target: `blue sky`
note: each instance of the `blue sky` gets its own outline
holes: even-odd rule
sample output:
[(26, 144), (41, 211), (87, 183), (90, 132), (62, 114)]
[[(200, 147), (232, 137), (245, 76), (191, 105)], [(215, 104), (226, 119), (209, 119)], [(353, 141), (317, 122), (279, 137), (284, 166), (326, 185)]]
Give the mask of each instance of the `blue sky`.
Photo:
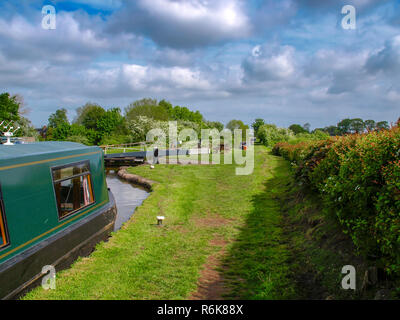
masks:
[[(98, 103), (105, 107), (119, 107), (123, 109), (134, 100), (146, 97), (169, 100), (173, 104), (200, 110), (208, 120), (216, 120), (226, 123), (232, 119), (240, 119), (249, 124), (257, 117), (282, 126), (309, 122), (313, 128), (334, 124), (346, 117), (394, 121), (400, 116), (400, 1), (372, 0), (343, 1), (339, 0), (254, 0), (250, 1), (232, 0), (84, 0), (66, 1), (21, 0), (17, 1), (0, 1), (0, 91), (23, 95), (26, 108), (30, 110), (28, 116), (36, 126), (46, 124), (49, 115), (58, 108), (67, 108), (70, 119), (74, 117), (75, 109), (89, 101)], [(41, 26), (42, 17), (41, 9), (46, 3), (56, 7), (56, 30), (44, 30)], [(340, 24), (344, 15), (340, 12), (345, 4), (356, 7), (356, 30), (344, 30)]]

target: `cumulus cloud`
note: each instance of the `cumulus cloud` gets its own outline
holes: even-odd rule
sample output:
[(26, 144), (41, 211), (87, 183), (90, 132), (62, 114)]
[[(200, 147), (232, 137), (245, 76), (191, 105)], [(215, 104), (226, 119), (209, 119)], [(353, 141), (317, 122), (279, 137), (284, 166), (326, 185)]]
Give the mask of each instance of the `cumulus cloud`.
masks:
[[(39, 22), (33, 23), (26, 20), (25, 17), (18, 15), (13, 16), (10, 20), (0, 19), (0, 47), (3, 54), (8, 57), (13, 59), (35, 61), (39, 60), (57, 63), (80, 63), (89, 61), (103, 51), (111, 50), (117, 42), (101, 36), (94, 30), (89, 28), (85, 29), (72, 13), (62, 12), (57, 15), (57, 28), (54, 30), (43, 30)], [(96, 17), (92, 22), (96, 23)]]
[(397, 74), (400, 70), (400, 35), (386, 42), (383, 48), (372, 54), (368, 59), (365, 66), (369, 73), (373, 73), (382, 72), (393, 73)]
[(183, 50), (178, 50), (170, 48), (165, 48), (161, 49), (156, 49), (151, 58), (152, 62), (157, 65), (166, 66), (179, 66), (181, 67), (186, 66), (190, 66), (195, 64), (197, 59), (201, 57), (198, 53), (192, 51), (188, 52)]
[[(41, 30), (40, 0), (31, 0), (34, 5), (9, 3), (0, 5), (8, 9), (0, 12), (0, 86), (11, 93), (21, 93), (32, 110), (32, 119), (35, 124), (43, 124), (50, 113), (60, 106), (72, 110), (88, 101), (95, 101), (107, 107), (114, 106), (124, 107), (133, 100), (148, 96), (198, 108), (210, 119), (226, 121), (237, 117), (248, 123), (258, 116), (281, 125), (310, 122), (316, 127), (331, 124), (343, 117), (358, 117), (390, 120), (398, 110), (400, 91), (400, 36), (390, 20), (395, 13), (387, 16), (385, 9), (371, 15), (365, 12), (382, 4), (374, 0), (360, 0), (351, 2), (363, 9), (364, 16), (358, 17), (356, 31), (348, 34), (337, 26), (340, 2), (326, 1), (294, 0), (245, 2), (240, 0), (153, 0), (123, 1), (101, 0), (73, 0), (75, 9), (79, 3), (86, 5), (79, 9), (57, 10), (57, 30)], [(65, 4), (68, 0), (57, 0), (55, 4)]]
[(190, 48), (220, 43), (225, 41), (244, 38), (250, 34), (250, 24), (249, 19), (244, 11), (242, 1), (238, 0), (217, 0), (213, 1), (197, 0), (184, 1), (170, 0), (140, 0), (127, 2), (127, 7), (115, 14), (110, 24), (109, 31), (113, 33), (127, 32), (138, 33), (147, 36), (160, 45), (177, 48)]
[(343, 50), (336, 51), (334, 50), (321, 49), (307, 62), (304, 68), (305, 75), (320, 79), (321, 83), (327, 86), (327, 93), (332, 94), (340, 94), (348, 92), (354, 92), (362, 83), (366, 83), (369, 81), (368, 76), (363, 68), (368, 56), (368, 51), (364, 50), (349, 53)]
[(254, 81), (264, 81), (284, 79), (290, 77), (295, 71), (295, 58), (294, 60), (295, 49), (290, 46), (283, 46), (271, 51), (267, 46), (257, 46), (252, 50), (252, 54), (244, 60), (242, 66), (244, 70), (244, 80), (249, 82)]
[(142, 92), (146, 91), (159, 92), (166, 92), (172, 89), (185, 91), (187, 94), (191, 91), (205, 91), (211, 89), (211, 85), (202, 73), (198, 70), (193, 70), (189, 68), (179, 67), (162, 67), (144, 66), (133, 64), (124, 64), (118, 67), (106, 69), (99, 72), (96, 70), (91, 70), (86, 77), (87, 83), (102, 82), (107, 86), (105, 82), (114, 83), (123, 83), (129, 88), (130, 92)]

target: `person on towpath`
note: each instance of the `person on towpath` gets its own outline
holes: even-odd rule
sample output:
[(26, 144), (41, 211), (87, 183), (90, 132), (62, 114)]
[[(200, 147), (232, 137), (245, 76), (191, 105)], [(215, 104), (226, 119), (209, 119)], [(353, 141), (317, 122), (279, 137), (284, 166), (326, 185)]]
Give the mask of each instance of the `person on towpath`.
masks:
[(158, 147), (155, 147), (154, 150), (153, 156), (154, 154), (153, 164), (158, 164), (159, 162), (158, 163), (159, 152)]

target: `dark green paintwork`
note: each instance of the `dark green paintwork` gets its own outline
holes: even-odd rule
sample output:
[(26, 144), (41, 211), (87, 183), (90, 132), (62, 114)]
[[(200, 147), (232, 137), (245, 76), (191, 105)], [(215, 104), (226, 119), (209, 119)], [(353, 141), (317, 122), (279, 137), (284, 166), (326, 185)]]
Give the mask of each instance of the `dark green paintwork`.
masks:
[[(95, 147), (90, 147), (75, 143), (65, 142), (43, 142), (31, 144), (8, 146), (0, 145), (0, 181), (10, 242), (9, 246), (0, 250), (0, 264), (30, 247), (34, 244), (43, 240), (102, 207), (108, 202), (108, 197), (102, 149)], [(77, 162), (89, 159), (93, 186), (95, 203), (89, 207), (81, 210), (63, 220), (59, 221), (51, 172), (51, 167)], [(87, 210), (87, 212), (78, 218), (15, 251), (18, 247), (62, 224)], [(8, 168), (8, 167), (22, 164), (26, 164), (16, 168)], [(56, 159), (64, 157), (72, 157), (67, 159)], [(1, 256), (13, 251), (5, 257)], [(88, 155), (81, 154), (95, 153)]]

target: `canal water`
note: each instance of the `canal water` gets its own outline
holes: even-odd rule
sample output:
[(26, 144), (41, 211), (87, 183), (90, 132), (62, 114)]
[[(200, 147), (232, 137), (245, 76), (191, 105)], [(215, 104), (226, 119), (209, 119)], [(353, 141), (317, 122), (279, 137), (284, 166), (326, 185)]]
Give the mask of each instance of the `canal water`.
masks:
[(119, 230), (124, 222), (126, 222), (133, 214), (136, 208), (141, 205), (144, 200), (148, 197), (149, 193), (144, 189), (134, 185), (118, 177), (118, 176), (114, 170), (108, 170), (106, 178), (108, 187), (110, 188), (114, 196), (116, 202), (118, 214), (115, 223), (114, 231)]

